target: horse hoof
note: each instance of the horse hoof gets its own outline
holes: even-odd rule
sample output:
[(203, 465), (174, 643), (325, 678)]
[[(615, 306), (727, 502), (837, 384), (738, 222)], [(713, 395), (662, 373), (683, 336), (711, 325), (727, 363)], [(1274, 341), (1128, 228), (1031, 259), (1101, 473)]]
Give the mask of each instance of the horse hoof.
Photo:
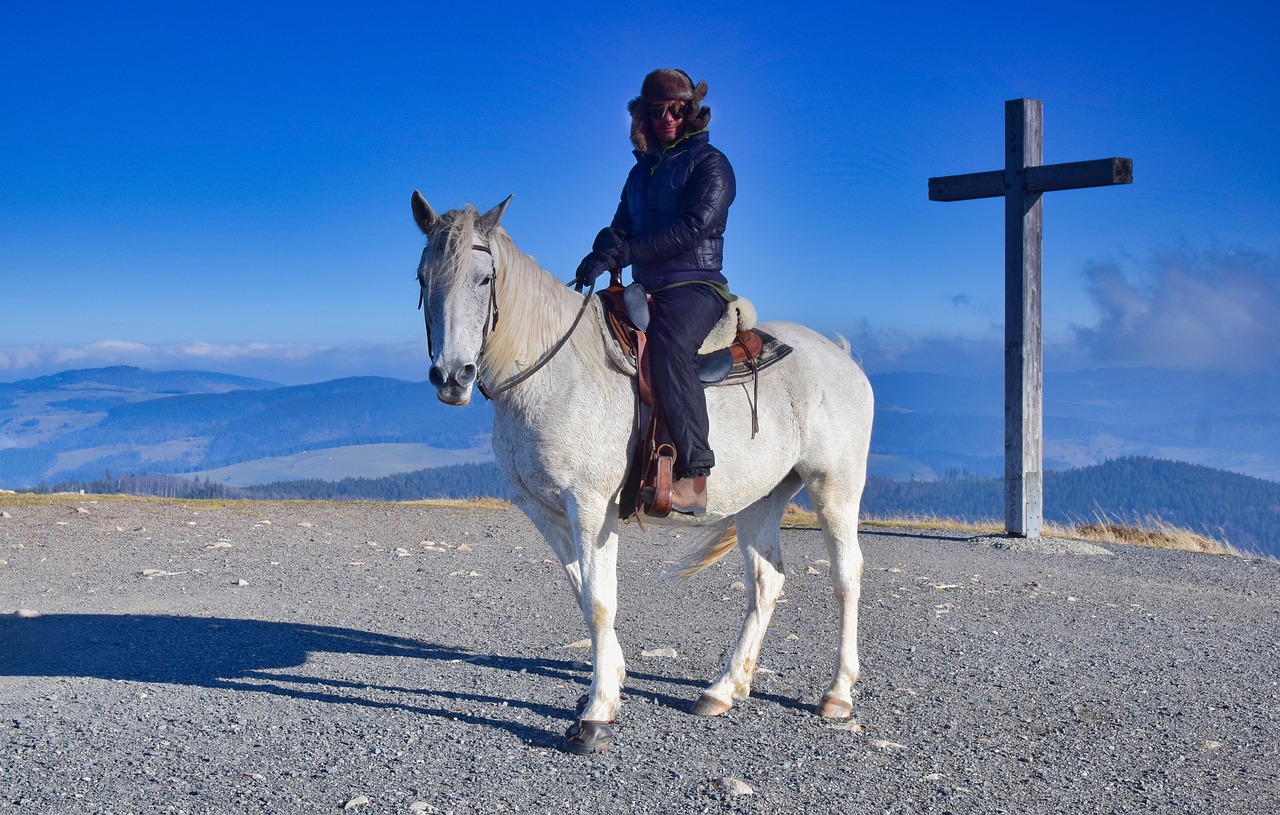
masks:
[(600, 753), (612, 746), (613, 732), (608, 723), (584, 720), (580, 720), (568, 728), (565, 735), (565, 748), (568, 752), (578, 755), (588, 755)]
[(816, 710), (817, 714), (821, 717), (826, 718), (848, 718), (852, 712), (852, 702), (829, 696), (824, 695)]
[[(589, 694), (583, 694), (575, 701), (575, 712), (580, 717), (588, 706), (590, 699)], [(625, 693), (620, 693), (619, 698), (619, 702), (608, 722), (610, 724), (616, 723), (618, 709), (623, 701), (629, 700), (629, 696)]]
[(728, 712), (731, 707), (731, 703), (725, 702), (709, 695), (704, 693), (700, 697), (691, 710), (694, 715), (701, 716), (720, 716)]

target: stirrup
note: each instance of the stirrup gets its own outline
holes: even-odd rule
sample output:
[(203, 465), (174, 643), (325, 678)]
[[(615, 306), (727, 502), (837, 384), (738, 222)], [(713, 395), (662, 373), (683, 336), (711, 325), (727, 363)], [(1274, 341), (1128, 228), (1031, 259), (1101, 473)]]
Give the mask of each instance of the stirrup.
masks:
[(673, 480), (672, 473), (674, 464), (675, 450), (670, 444), (662, 444), (657, 449), (652, 483), (642, 486), (639, 492), (639, 509), (643, 514), (653, 518), (666, 518), (672, 510), (672, 488)]

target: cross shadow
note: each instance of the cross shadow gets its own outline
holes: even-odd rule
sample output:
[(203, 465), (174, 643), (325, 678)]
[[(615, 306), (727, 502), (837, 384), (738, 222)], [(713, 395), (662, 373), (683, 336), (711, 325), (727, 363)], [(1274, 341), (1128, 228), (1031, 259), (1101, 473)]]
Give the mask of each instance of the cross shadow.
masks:
[(990, 534), (950, 533), (942, 531), (927, 531), (893, 532), (876, 529), (871, 531), (876, 537), (888, 540), (896, 540), (908, 542), (931, 541), (975, 542), (984, 539), (996, 537), (1005, 537), (1001, 534)]
[[(346, 628), (244, 619), (192, 617), (168, 615), (51, 614), (32, 618), (0, 617), (0, 677), (78, 677), (189, 685), (215, 689), (268, 693), (290, 698), (407, 711), (418, 714), (443, 717), (502, 730), (537, 746), (559, 745), (562, 735), (530, 725), (476, 714), (472, 703), (503, 704), (554, 719), (571, 719), (573, 709), (467, 692), (399, 687), (286, 672), (304, 665), (311, 654), (323, 652), (365, 656), (468, 662), (487, 669), (526, 673), (582, 684), (586, 682), (582, 669), (570, 661), (485, 654), (421, 641)], [(395, 701), (395, 693), (412, 701)]]

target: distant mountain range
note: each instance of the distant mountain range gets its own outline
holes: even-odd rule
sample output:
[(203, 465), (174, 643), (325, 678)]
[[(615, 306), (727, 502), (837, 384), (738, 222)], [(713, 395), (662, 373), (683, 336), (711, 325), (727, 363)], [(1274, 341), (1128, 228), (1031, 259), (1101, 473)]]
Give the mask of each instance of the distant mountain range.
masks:
[[(66, 480), (98, 478), (108, 469), (115, 473), (190, 473), (326, 448), (408, 443), (445, 450), (486, 450), (492, 423), (492, 411), (483, 402), (461, 411), (438, 402), (430, 385), (376, 377), (342, 379), (310, 385), (292, 386), (202, 372), (148, 372), (129, 366), (77, 371), (0, 385), (0, 486), (15, 488)], [(332, 478), (368, 473), (334, 471)], [(349, 466), (360, 471), (360, 456), (354, 456)]]
[[(104, 473), (197, 473), (235, 486), (285, 478), (381, 477), (393, 471), (485, 460), (492, 421), (492, 409), (480, 398), (464, 410), (440, 404), (429, 385), (373, 376), (294, 386), (200, 371), (151, 372), (129, 366), (73, 371), (0, 385), (0, 486), (14, 488), (74, 479), (91, 480)], [(1125, 456), (1143, 456), (1187, 462), (1280, 481), (1280, 380), (1141, 368), (1047, 374), (1045, 386), (1045, 469), (1071, 469)], [(872, 376), (877, 404), (870, 473), (889, 479), (927, 481), (965, 472), (980, 476), (1000, 476), (1003, 465), (1001, 380), (895, 373)]]
[[(397, 497), (422, 489), (466, 492), (495, 482), (496, 471), (478, 466), (491, 459), (492, 408), (480, 398), (464, 410), (439, 403), (430, 385), (372, 376), (293, 386), (199, 371), (152, 372), (127, 366), (75, 371), (0, 385), (0, 486), (11, 489), (124, 475), (180, 475), (232, 487), (291, 480), (311, 482), (306, 494), (325, 493), (324, 483), (351, 479), (343, 490), (392, 490)], [(1186, 515), (1209, 530), (1232, 528), (1235, 539), (1270, 547), (1270, 518), (1280, 512), (1270, 490), (1280, 478), (1280, 382), (1209, 374), (1190, 375), (1157, 369), (1112, 369), (1048, 375), (1045, 388), (1045, 455), (1047, 470), (1075, 470), (1115, 459), (1174, 460), (1204, 466), (1171, 470), (1144, 464), (1140, 476), (1119, 477), (1115, 467), (1090, 475), (1093, 492), (1075, 489), (1072, 473), (1046, 474), (1046, 511), (1092, 513), (1090, 507), (1141, 516), (1181, 507), (1188, 496), (1215, 494), (1209, 513)], [(899, 373), (872, 376), (877, 405), (869, 471), (877, 482), (867, 495), (871, 512), (931, 507), (936, 514), (999, 518), (998, 482), (989, 479), (1002, 473), (1002, 388), (999, 380)], [(419, 473), (368, 486), (362, 482), (397, 473)], [(417, 471), (458, 464), (451, 474), (423, 475)], [(1099, 500), (1096, 483), (1105, 483), (1112, 500)], [(1141, 481), (1144, 491), (1134, 498), (1128, 485)], [(937, 486), (917, 495), (912, 484)], [(1162, 494), (1154, 485), (1163, 482), (1173, 490)]]

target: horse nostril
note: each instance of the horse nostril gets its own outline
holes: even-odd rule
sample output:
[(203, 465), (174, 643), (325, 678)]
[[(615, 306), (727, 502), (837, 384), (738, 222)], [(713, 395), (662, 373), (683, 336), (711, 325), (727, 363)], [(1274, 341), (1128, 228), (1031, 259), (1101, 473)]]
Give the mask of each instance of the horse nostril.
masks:
[(443, 387), (446, 382), (446, 377), (442, 368), (438, 365), (434, 365), (430, 368), (429, 375), (429, 380), (432, 385), (438, 388)]
[(463, 367), (462, 371), (458, 377), (458, 381), (460, 385), (467, 385), (475, 380), (477, 372), (477, 367), (473, 364), (468, 364)]

